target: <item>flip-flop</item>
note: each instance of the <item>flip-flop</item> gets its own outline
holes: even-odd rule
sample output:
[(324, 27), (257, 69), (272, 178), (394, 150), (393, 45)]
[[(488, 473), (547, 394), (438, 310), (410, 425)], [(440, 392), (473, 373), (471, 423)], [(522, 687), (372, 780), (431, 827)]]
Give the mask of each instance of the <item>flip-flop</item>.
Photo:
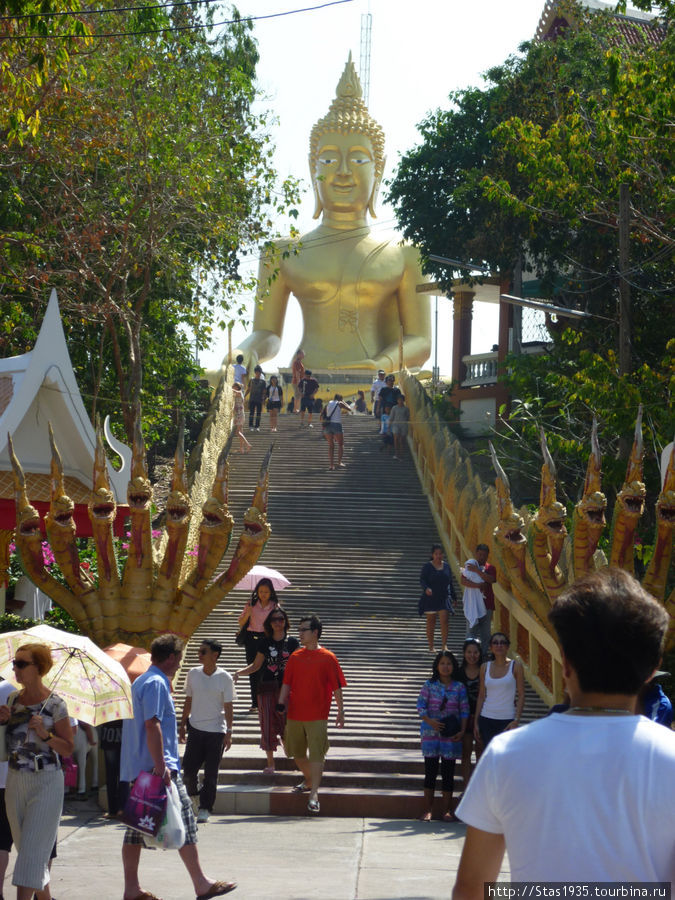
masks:
[(209, 900), (209, 898), (222, 896), (236, 889), (238, 883), (230, 882), (217, 881), (211, 886), (207, 892), (197, 896), (197, 900)]
[(310, 799), (308, 803), (308, 811), (315, 814), (320, 812), (320, 806), (319, 801), (314, 799)]
[(132, 900), (162, 900), (159, 898), (155, 895), (150, 892), (144, 891), (134, 897)]
[(310, 788), (306, 784), (304, 780), (292, 788), (292, 792), (297, 793), (309, 792)]
[(455, 822), (459, 821), (457, 817), (454, 813), (448, 811), (442, 815), (442, 820), (445, 822)]

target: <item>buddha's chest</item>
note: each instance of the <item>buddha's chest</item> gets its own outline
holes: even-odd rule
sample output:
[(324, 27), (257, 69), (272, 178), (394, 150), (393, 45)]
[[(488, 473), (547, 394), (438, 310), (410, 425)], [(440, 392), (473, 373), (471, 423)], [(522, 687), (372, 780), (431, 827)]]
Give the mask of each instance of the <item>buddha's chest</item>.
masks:
[(324, 304), (336, 299), (358, 298), (359, 304), (376, 303), (396, 292), (404, 273), (403, 257), (399, 249), (386, 242), (378, 242), (370, 239), (357, 241), (342, 239), (338, 236), (308, 239), (295, 254), (284, 260), (282, 266), (285, 279), (291, 291), (298, 299), (309, 303)]

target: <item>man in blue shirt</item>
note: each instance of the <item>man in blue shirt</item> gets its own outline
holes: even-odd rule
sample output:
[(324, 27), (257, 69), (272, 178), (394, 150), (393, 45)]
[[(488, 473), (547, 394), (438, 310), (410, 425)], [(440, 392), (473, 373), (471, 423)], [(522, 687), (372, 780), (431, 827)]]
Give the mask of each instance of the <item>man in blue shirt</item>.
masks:
[[(203, 872), (196, 847), (197, 829), (192, 806), (180, 776), (180, 763), (178, 753), (178, 738), (175, 709), (171, 692), (171, 680), (180, 666), (183, 648), (182, 642), (176, 635), (164, 634), (155, 639), (151, 646), (151, 667), (132, 685), (133, 718), (124, 722), (122, 742), (121, 779), (133, 782), (141, 771), (149, 771), (162, 777), (166, 786), (173, 782), (180, 799), (187, 840), (179, 852), (191, 878), (198, 900), (221, 896), (235, 889), (236, 883), (210, 880)], [(124, 900), (157, 900), (156, 896), (140, 887), (138, 872), (141, 850), (144, 845), (143, 836), (129, 827), (125, 833), (122, 851), (125, 885)]]

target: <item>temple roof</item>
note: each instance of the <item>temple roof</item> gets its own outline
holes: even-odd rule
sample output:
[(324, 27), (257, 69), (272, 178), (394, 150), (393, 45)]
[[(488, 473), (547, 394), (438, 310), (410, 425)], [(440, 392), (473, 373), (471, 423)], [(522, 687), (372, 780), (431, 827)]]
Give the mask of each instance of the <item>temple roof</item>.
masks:
[[(0, 360), (0, 500), (14, 499), (12, 478), (2, 473), (11, 473), (7, 435), (11, 434), (16, 455), (26, 475), (29, 500), (49, 499), (48, 485), (51, 457), (47, 423), (52, 424), (56, 444), (61, 454), (66, 482), (75, 503), (86, 503), (91, 491), (96, 441), (95, 432), (83, 403), (72, 366), (61, 320), (56, 291), (52, 291), (43, 322), (34, 348), (25, 354)], [(126, 489), (130, 472), (131, 449), (113, 439), (106, 422), (106, 437), (111, 447), (122, 458), (122, 467), (116, 471), (108, 462), (108, 473), (117, 504), (126, 504)], [(40, 496), (32, 496), (32, 489)]]
[[(625, 14), (617, 13), (614, 4), (596, 0), (579, 0), (588, 11), (606, 11), (612, 13), (613, 24), (617, 34), (617, 42), (630, 46), (659, 45), (663, 39), (664, 30), (659, 24), (654, 22), (655, 16), (649, 13), (628, 8)], [(554, 40), (563, 29), (575, 24), (574, 14), (569, 5), (559, 0), (547, 0), (541, 15), (535, 34), (536, 41)]]

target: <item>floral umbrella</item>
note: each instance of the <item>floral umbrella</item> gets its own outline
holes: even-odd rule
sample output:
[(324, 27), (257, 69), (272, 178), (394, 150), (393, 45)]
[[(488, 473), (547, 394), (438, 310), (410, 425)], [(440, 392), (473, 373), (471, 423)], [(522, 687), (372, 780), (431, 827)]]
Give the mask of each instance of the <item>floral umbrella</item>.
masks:
[(0, 634), (0, 676), (14, 683), (12, 661), (18, 648), (25, 643), (43, 643), (50, 648), (54, 662), (52, 669), (44, 676), (44, 683), (49, 689), (58, 693), (66, 703), (69, 715), (93, 726), (106, 722), (132, 717), (131, 691), (129, 678), (121, 664), (109, 656), (88, 638), (64, 632), (43, 624), (22, 631)]

